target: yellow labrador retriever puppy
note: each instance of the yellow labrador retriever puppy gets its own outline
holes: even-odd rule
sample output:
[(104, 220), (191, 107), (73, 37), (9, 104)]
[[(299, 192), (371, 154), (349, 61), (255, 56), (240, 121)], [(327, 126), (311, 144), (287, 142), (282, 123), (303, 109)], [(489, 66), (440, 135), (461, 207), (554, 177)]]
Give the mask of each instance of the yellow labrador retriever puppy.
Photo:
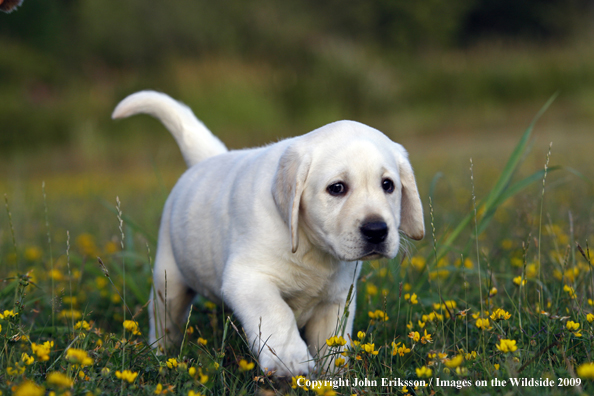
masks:
[[(262, 369), (275, 370), (277, 377), (311, 373), (314, 369), (314, 357), (325, 352), (325, 340), (334, 334), (345, 307), (349, 289), (359, 275), (358, 261), (383, 257), (394, 258), (400, 249), (399, 230), (417, 241), (424, 236), (423, 211), (412, 169), (405, 149), (377, 130), (353, 121), (335, 122), (303, 135), (258, 148), (230, 151), (197, 119), (189, 108), (164, 94), (144, 90), (127, 97), (114, 109), (113, 118), (121, 118), (140, 113), (149, 114), (161, 120), (173, 135), (189, 168), (178, 181), (166, 202), (161, 223), (154, 272), (154, 282), (150, 310), (150, 341), (164, 348), (180, 342), (189, 307), (197, 292), (216, 302), (223, 302), (231, 308), (242, 324)], [(349, 306), (345, 332), (351, 334), (355, 305), (353, 301)]]

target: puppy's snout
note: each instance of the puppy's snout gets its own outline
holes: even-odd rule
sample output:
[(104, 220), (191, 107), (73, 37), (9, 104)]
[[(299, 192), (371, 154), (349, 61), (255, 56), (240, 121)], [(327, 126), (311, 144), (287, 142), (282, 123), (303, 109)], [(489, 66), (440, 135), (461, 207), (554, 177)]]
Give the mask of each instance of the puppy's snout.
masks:
[(359, 228), (362, 234), (368, 242), (374, 244), (378, 244), (382, 242), (386, 239), (389, 230), (387, 224), (382, 221), (372, 221), (364, 224)]

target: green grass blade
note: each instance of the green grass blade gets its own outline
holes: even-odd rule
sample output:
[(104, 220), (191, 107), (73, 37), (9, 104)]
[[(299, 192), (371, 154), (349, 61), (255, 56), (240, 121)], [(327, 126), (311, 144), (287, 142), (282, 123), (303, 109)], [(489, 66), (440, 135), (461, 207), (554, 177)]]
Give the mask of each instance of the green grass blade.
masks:
[(509, 158), (498, 180), (493, 188), (488, 195), (485, 202), (486, 210), (490, 210), (510, 181), (518, 166), (523, 156), (529, 141), (533, 129), (536, 123), (550, 106), (558, 95), (556, 94), (549, 99), (536, 115), (529, 126), (525, 131)]
[[(517, 169), (526, 150), (534, 126), (538, 120), (550, 106), (557, 96), (557, 93), (551, 97), (539, 111), (523, 134), (518, 143), (512, 152), (498, 180), (485, 199), (480, 201), (477, 205), (477, 210), (484, 210), (485, 213), (495, 212), (496, 208), (506, 200), (513, 195), (506, 195), (504, 201), (501, 198), (508, 188), (510, 181)], [(454, 243), (461, 233), (470, 223), (474, 216), (474, 212), (470, 211), (460, 222), (454, 229), (440, 247), (437, 256), (437, 260), (443, 257), (450, 250)], [(514, 188), (514, 194), (520, 191), (521, 184)], [(529, 178), (523, 180), (527, 183), (527, 179), (534, 180)]]
[[(531, 184), (535, 182), (543, 179), (545, 171), (546, 170), (542, 169), (506, 188), (493, 203), (492, 207), (486, 211), (479, 221), (478, 235), (482, 234), (487, 227), (495, 213), (498, 207), (502, 205), (506, 201), (514, 196), (523, 190)], [(547, 168), (547, 172), (550, 172), (561, 169), (560, 165)]]

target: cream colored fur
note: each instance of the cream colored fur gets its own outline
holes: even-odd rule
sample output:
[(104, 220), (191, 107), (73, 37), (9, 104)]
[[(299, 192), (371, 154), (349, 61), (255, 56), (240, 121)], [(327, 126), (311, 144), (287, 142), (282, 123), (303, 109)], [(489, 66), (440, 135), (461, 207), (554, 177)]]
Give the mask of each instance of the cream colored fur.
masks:
[[(199, 121), (187, 107), (161, 93), (145, 91), (131, 95), (119, 104), (112, 115), (114, 119), (147, 112), (160, 119), (173, 134), (189, 167), (172, 190), (163, 212), (154, 271), (154, 283), (150, 309), (150, 340), (165, 349), (180, 342), (189, 306), (197, 293), (231, 308), (243, 326), (262, 369), (275, 370), (278, 377), (314, 373), (316, 355), (326, 353), (325, 340), (334, 334), (345, 307), (348, 291), (359, 275), (361, 260), (396, 257), (400, 245), (399, 230), (413, 239), (421, 239), (424, 235), (423, 212), (412, 169), (405, 149), (377, 130), (353, 121), (340, 121), (322, 127), (310, 133), (258, 148), (230, 151)], [(382, 240), (371, 243), (362, 231), (372, 221), (379, 222), (387, 228)], [(351, 334), (355, 305), (349, 304), (345, 332)], [(337, 183), (347, 186), (345, 195), (332, 195), (328, 188)], [(387, 179), (395, 186), (391, 193), (381, 186)]]

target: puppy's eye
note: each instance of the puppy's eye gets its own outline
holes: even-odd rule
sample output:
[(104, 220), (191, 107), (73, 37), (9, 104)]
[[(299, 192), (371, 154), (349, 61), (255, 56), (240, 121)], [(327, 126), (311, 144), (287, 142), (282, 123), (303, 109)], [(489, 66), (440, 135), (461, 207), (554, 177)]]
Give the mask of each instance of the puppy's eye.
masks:
[(382, 186), (383, 190), (387, 193), (392, 193), (394, 190), (394, 182), (390, 179), (387, 178), (382, 181)]
[(336, 196), (340, 196), (345, 195), (347, 191), (347, 187), (344, 183), (340, 182), (329, 185), (327, 188), (328, 193), (331, 195)]

